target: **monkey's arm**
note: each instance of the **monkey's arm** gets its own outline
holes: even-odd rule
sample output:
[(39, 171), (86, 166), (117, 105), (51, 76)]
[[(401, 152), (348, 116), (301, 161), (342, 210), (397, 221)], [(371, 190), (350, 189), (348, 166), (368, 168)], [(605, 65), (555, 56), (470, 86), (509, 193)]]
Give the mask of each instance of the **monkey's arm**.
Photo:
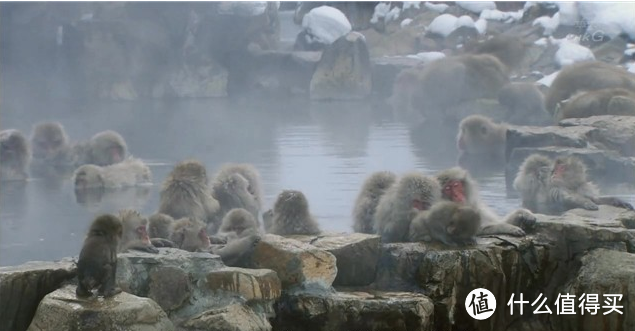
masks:
[(520, 209), (516, 210), (511, 213), (505, 217), (505, 223), (511, 224), (519, 227), (525, 231), (530, 230), (534, 228), (537, 220), (534, 214), (530, 211), (526, 209)]
[(161, 238), (151, 238), (150, 240), (152, 244), (152, 246), (157, 247), (176, 247), (176, 245), (171, 241), (167, 239)]
[(211, 249), (212, 253), (219, 255), (224, 264), (228, 266), (237, 266), (242, 259), (248, 254), (252, 252), (252, 248), (261, 240), (260, 236), (254, 235), (234, 240), (229, 243), (223, 247)]
[(598, 210), (598, 206), (590, 199), (581, 195), (575, 193), (568, 190), (557, 187), (552, 187), (549, 192), (549, 200), (553, 203), (563, 206), (565, 210), (573, 209), (578, 208), (582, 208), (588, 210)]
[(520, 237), (521, 236), (525, 236), (525, 232), (519, 227), (511, 224), (505, 223), (499, 223), (487, 225), (483, 227), (479, 230), (479, 235), (508, 235)]
[(600, 197), (593, 199), (593, 202), (600, 205), (610, 205), (615, 207), (622, 208), (630, 210), (634, 210), (633, 206), (629, 203), (623, 200), (616, 197), (612, 197), (604, 196), (605, 197)]
[(129, 249), (143, 251), (149, 253), (158, 253), (159, 251), (158, 249), (151, 244), (144, 243), (143, 241), (139, 240), (134, 240), (136, 241), (132, 241), (125, 246), (122, 250), (122, 251), (131, 250)]

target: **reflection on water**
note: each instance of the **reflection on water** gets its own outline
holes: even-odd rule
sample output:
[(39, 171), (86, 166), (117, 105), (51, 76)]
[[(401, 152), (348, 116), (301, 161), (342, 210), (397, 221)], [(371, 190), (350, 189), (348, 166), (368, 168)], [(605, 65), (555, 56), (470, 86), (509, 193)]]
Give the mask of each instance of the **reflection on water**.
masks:
[[(89, 221), (98, 213), (115, 211), (119, 208), (134, 207), (146, 214), (154, 212), (158, 206), (158, 192), (161, 183), (176, 162), (186, 158), (199, 158), (213, 172), (224, 162), (251, 162), (261, 171), (265, 193), (265, 207), (270, 207), (281, 189), (301, 189), (309, 200), (311, 209), (325, 231), (350, 231), (352, 206), (361, 183), (371, 171), (390, 170), (400, 173), (415, 169), (429, 173), (455, 165), (456, 155), (453, 141), (454, 129), (424, 128), (410, 132), (406, 126), (394, 122), (389, 113), (358, 103), (320, 103), (288, 102), (276, 104), (233, 103), (227, 100), (195, 100), (163, 103), (155, 102), (115, 103), (78, 107), (51, 104), (31, 106), (29, 112), (19, 111), (10, 105), (3, 108), (2, 128), (16, 128), (28, 133), (33, 122), (46, 119), (58, 119), (64, 124), (71, 139), (86, 139), (96, 132), (107, 129), (117, 130), (125, 137), (132, 153), (150, 163), (155, 183), (152, 187), (90, 197), (88, 201), (78, 203), (68, 179), (59, 187), (34, 178), (24, 186), (0, 185), (0, 265), (14, 265), (30, 260), (50, 260), (78, 254)], [(503, 173), (498, 172), (481, 179), (483, 196), (499, 213), (510, 211), (519, 201), (505, 198)], [(47, 112), (33, 110), (45, 107)]]

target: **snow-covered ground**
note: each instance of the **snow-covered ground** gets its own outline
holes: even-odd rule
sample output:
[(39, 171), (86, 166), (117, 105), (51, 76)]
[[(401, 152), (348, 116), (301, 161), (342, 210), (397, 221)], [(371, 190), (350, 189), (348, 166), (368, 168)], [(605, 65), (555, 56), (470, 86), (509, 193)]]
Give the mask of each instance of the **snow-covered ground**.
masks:
[(343, 13), (339, 10), (333, 7), (327, 6), (321, 6), (313, 9), (306, 14), (302, 21), (302, 27), (307, 33), (307, 38), (309, 43), (318, 42), (326, 44), (330, 44), (342, 36), (348, 34), (352, 29), (351, 24)]

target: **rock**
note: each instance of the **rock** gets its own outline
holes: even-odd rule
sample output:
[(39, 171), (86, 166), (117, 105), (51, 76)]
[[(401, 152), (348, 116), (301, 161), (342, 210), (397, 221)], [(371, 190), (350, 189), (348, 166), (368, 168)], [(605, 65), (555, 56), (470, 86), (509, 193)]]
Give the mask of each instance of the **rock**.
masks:
[(571, 155), (580, 158), (587, 166), (590, 180), (601, 186), (618, 183), (630, 185), (635, 183), (635, 158), (630, 157), (621, 157), (617, 152), (592, 148), (543, 147), (525, 147), (521, 148), (514, 148), (507, 162), (505, 173), (507, 192), (509, 196), (514, 196), (513, 181), (522, 162), (530, 155), (536, 153), (540, 153), (552, 158)]
[(579, 148), (584, 148), (589, 146), (587, 140), (590, 132), (595, 129), (587, 126), (567, 127), (564, 128), (556, 126), (541, 127), (535, 126), (510, 126), (507, 131), (506, 138), (506, 156), (508, 161), (514, 148), (529, 147), (540, 147), (555, 146)]
[(336, 99), (337, 100), (360, 100), (369, 96), (371, 91), (371, 72), (369, 55), (364, 36), (356, 32), (351, 32), (332, 43), (324, 52), (320, 61), (317, 66), (310, 83), (310, 98), (314, 100)]
[(256, 268), (261, 268), (274, 270), (280, 278), (283, 290), (298, 286), (303, 287), (312, 287), (316, 286), (323, 289), (329, 289), (337, 275), (336, 259), (334, 255), (326, 251), (293, 239), (286, 238), (276, 235), (266, 234), (255, 248), (252, 258), (252, 265)]
[(352, 28), (350, 23), (344, 14), (336, 8), (329, 6), (320, 6), (310, 10), (302, 19), (302, 23), (303, 31), (298, 35), (294, 49), (302, 51), (309, 50), (320, 50), (336, 41), (350, 32)]
[(217, 331), (268, 331), (272, 330), (271, 326), (266, 318), (260, 314), (256, 314), (252, 309), (243, 305), (236, 304), (204, 312), (185, 322), (183, 326), (185, 330), (198, 331), (198, 330)]
[(151, 298), (165, 311), (176, 325), (180, 325), (194, 316), (212, 309), (218, 309), (237, 302), (248, 302), (254, 307), (266, 312), (272, 311), (272, 303), (280, 296), (280, 281), (274, 271), (231, 268), (224, 266), (219, 256), (206, 253), (195, 253), (169, 248), (160, 248), (158, 255), (134, 251), (118, 255), (117, 281), (120, 287), (126, 291), (135, 295)]
[(281, 283), (275, 271), (264, 269), (250, 269), (227, 267), (212, 272), (207, 275), (207, 286), (213, 291), (227, 291), (240, 294), (240, 296), (248, 301), (255, 300), (277, 300), (281, 294)]
[(4, 267), (0, 267), (0, 309), (0, 330), (5, 330), (9, 331), (18, 330), (26, 330), (32, 319), (36, 311), (38, 304), (45, 296), (58, 288), (62, 283), (75, 277), (76, 273), (76, 266), (71, 260), (63, 260), (58, 262), (29, 262), (18, 266)]
[(169, 89), (164, 91), (159, 89), (155, 90), (154, 97), (158, 97), (170, 93), (178, 97), (183, 98), (212, 97), (223, 97), (228, 95), (227, 87), (229, 74), (228, 71), (213, 59), (209, 58), (196, 65), (185, 65), (179, 70), (173, 73), (169, 79), (168, 83)]
[(396, 76), (404, 69), (411, 68), (424, 63), (424, 60), (415, 57), (397, 56), (385, 56), (387, 57), (373, 58), (371, 59), (372, 81), (372, 90), (373, 94), (383, 97), (390, 97), (393, 93), (393, 86)]
[(333, 7), (341, 11), (347, 18), (354, 30), (362, 30), (370, 27), (370, 20), (373, 15), (376, 2), (325, 2), (303, 1), (298, 3), (294, 16), (294, 22), (299, 25), (302, 24), (305, 15), (314, 8), (325, 5)]
[[(617, 330), (632, 330), (635, 326), (635, 304), (631, 304), (635, 299), (635, 254), (604, 249), (597, 249), (590, 252), (581, 258), (581, 268), (571, 281), (563, 287), (561, 294), (571, 294), (575, 296), (575, 315), (560, 315), (552, 325), (559, 330), (567, 331), (572, 330), (588, 331), (604, 329)], [(591, 315), (587, 310), (582, 315), (579, 300), (582, 294), (598, 294), (598, 308), (596, 315)], [(618, 309), (622, 314), (615, 312), (606, 314), (609, 310), (604, 295), (610, 294), (622, 295), (621, 300), (617, 300), (617, 305), (623, 307)]]
[(35, 317), (27, 330), (32, 331), (57, 330), (100, 330), (127, 330), (134, 331), (157, 330), (175, 330), (174, 326), (162, 309), (151, 299), (138, 297), (124, 292), (107, 299), (78, 299), (75, 294), (75, 286), (66, 286), (49, 294), (44, 298), (38, 307)]
[(337, 264), (337, 275), (334, 281), (333, 285), (338, 286), (363, 286), (371, 284), (375, 279), (376, 270), (379, 257), (380, 236), (358, 233), (351, 234), (345, 234), (321, 235), (317, 238), (303, 237), (301, 240), (314, 246), (332, 253), (336, 258)]
[(560, 121), (560, 125), (564, 127), (574, 127), (585, 126), (592, 127), (596, 129), (591, 131), (586, 135), (591, 144), (608, 149), (617, 151), (624, 156), (635, 156), (635, 116), (624, 116), (604, 115), (602, 116), (594, 116), (586, 118), (573, 118)]
[(330, 295), (326, 294), (300, 293), (284, 296), (278, 307), (276, 319), (272, 322), (276, 330), (301, 330), (312, 331), (345, 330), (405, 331), (434, 331), (434, 305), (430, 299), (420, 294), (395, 292), (377, 292), (373, 294), (358, 292), (341, 292)]

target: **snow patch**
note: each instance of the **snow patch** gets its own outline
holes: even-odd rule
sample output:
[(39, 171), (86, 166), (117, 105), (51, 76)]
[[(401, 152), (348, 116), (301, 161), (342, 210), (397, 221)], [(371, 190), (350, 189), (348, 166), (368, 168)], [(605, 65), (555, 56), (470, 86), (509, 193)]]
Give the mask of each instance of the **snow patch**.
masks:
[(560, 14), (556, 13), (553, 17), (545, 16), (540, 17), (535, 19), (531, 26), (541, 25), (544, 29), (543, 35), (547, 36), (551, 36), (555, 30), (556, 30), (560, 23)]
[(480, 14), (482, 11), (487, 9), (494, 10), (496, 9), (496, 5), (495, 2), (491, 1), (485, 1), (483, 2), (456, 2), (457, 5), (464, 9), (477, 14)]
[(552, 38), (549, 40), (554, 44), (559, 46), (559, 48), (555, 55), (555, 60), (557, 64), (561, 67), (573, 64), (573, 63), (585, 61), (595, 60), (595, 56), (591, 50), (583, 46), (579, 45), (579, 38), (567, 36), (569, 37), (559, 40)]
[(627, 71), (628, 71), (635, 74), (635, 62), (628, 62), (630, 63), (626, 63), (626, 67)]
[(548, 39), (543, 37), (535, 41), (534, 44), (538, 46), (548, 46)]
[(540, 84), (547, 87), (550, 87), (560, 71), (557, 71), (549, 75), (545, 76), (536, 82), (538, 84)]
[(339, 38), (349, 33), (352, 29), (351, 24), (343, 13), (334, 7), (326, 6), (321, 6), (313, 9), (306, 14), (303, 19), (302, 24), (303, 29), (307, 32), (307, 40), (309, 43), (318, 42), (326, 44), (330, 44)]
[(427, 63), (440, 59), (447, 57), (444, 53), (440, 52), (423, 52), (415, 55), (409, 55), (406, 57), (415, 58), (420, 60), (424, 63)]
[(434, 4), (427, 2), (423, 5), (428, 9), (439, 13), (442, 13), (446, 11), (449, 6), (446, 4)]
[(580, 18), (578, 11), (578, 2), (558, 2), (557, 5), (559, 9), (560, 25), (569, 26), (575, 26), (581, 23)]
[(258, 16), (264, 14), (268, 4), (267, 1), (246, 1), (244, 2), (225, 2), (220, 4), (218, 8), (219, 14), (224, 15), (234, 15), (251, 17), (254, 16)]
[(588, 23), (587, 34), (594, 36), (606, 36), (613, 39), (622, 33), (626, 33), (630, 38), (635, 39), (635, 3), (590, 3), (579, 3), (578, 8), (580, 16), (584, 18)]
[(406, 10), (411, 8), (419, 10), (421, 1), (404, 1), (402, 7), (403, 10)]
[(380, 2), (375, 6), (375, 10), (371, 19), (370, 23), (374, 24), (378, 23), (380, 18), (383, 18), (385, 23), (391, 22), (392, 21), (396, 21), (399, 17), (401, 12), (400, 8), (395, 6), (391, 9), (390, 3), (386, 3)]
[(403, 20), (400, 24), (401, 28), (403, 28), (411, 24), (413, 20), (411, 18), (407, 18)]
[(523, 16), (523, 10), (519, 10), (514, 12), (503, 12), (499, 10), (495, 9), (494, 10), (488, 9), (484, 9), (480, 15), (480, 19), (490, 20), (497, 21), (506, 21), (506, 23), (512, 23), (521, 20)]
[(428, 27), (428, 31), (446, 37), (456, 29), (456, 25), (458, 18), (450, 14), (443, 14), (438, 16), (432, 21)]
[(476, 21), (474, 25), (479, 34), (484, 35), (487, 30), (487, 21), (484, 19), (480, 19)]

